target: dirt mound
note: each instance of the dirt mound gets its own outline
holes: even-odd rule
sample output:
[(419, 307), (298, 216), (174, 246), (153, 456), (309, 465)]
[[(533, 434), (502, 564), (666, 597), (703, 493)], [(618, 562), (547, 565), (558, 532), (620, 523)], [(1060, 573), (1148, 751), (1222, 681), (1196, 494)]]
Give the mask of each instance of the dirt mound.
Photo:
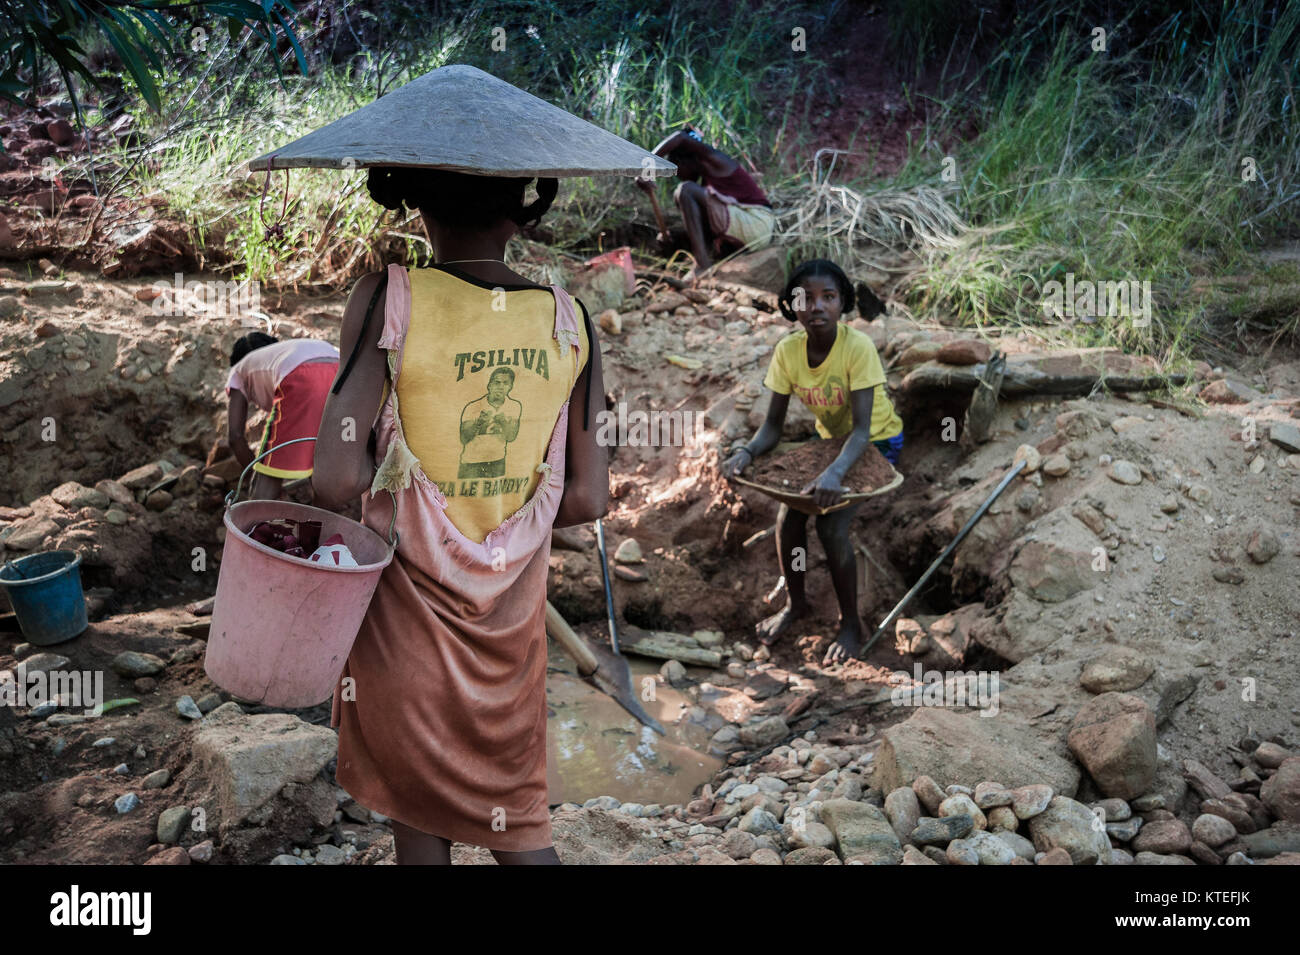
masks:
[[(769, 455), (755, 462), (751, 479), (757, 483), (796, 493), (817, 479), (838, 457), (848, 438), (810, 441), (779, 455)], [(884, 486), (894, 479), (894, 470), (873, 444), (869, 445), (845, 476), (843, 486), (853, 493), (865, 493)]]

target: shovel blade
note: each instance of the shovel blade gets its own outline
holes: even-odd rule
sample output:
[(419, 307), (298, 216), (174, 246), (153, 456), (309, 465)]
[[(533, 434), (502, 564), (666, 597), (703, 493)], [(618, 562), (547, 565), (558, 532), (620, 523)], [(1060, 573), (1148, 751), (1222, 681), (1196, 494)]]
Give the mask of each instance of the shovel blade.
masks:
[(663, 726), (646, 712), (635, 693), (627, 660), (621, 656), (613, 653), (608, 647), (591, 641), (585, 641), (599, 662), (597, 669), (584, 678), (593, 686), (610, 697), (641, 723), (662, 736), (666, 735)]

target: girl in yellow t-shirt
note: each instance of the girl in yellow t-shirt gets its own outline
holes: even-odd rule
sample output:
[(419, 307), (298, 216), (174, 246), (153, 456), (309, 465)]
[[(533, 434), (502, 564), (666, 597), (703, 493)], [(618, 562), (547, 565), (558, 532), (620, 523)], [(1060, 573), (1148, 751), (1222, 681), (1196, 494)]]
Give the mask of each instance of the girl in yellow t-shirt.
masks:
[[(825, 508), (838, 503), (844, 492), (843, 479), (871, 443), (893, 464), (897, 464), (903, 441), (903, 426), (885, 391), (885, 374), (878, 354), (869, 336), (840, 322), (841, 315), (855, 308), (854, 290), (846, 274), (831, 261), (819, 259), (803, 263), (791, 275), (778, 301), (783, 315), (803, 326), (777, 344), (763, 385), (772, 392), (765, 422), (748, 443), (734, 447), (721, 466), (723, 477), (732, 478), (779, 443), (791, 393), (796, 393), (816, 418), (816, 429), (821, 439), (849, 437), (835, 461), (801, 493), (811, 493), (817, 506)], [(822, 661), (829, 664), (857, 657), (864, 633), (857, 611), (856, 564), (848, 531), (861, 502), (816, 518), (816, 530), (825, 550), (840, 613), (839, 633)], [(785, 607), (756, 625), (756, 635), (766, 645), (774, 642), (811, 609), (806, 597), (805, 574), (808, 516), (782, 505), (778, 515), (777, 555), (789, 595)]]

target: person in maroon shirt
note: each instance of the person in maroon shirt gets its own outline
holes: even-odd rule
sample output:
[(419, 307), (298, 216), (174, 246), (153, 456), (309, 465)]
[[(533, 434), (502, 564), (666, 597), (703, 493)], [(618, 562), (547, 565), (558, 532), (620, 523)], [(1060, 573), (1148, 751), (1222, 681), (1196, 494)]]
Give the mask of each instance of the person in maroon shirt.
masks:
[[(683, 180), (674, 193), (674, 199), (682, 214), (696, 267), (687, 279), (703, 274), (712, 264), (714, 257), (740, 248), (757, 249), (771, 242), (775, 219), (771, 204), (751, 175), (731, 156), (705, 143), (695, 129), (689, 126), (670, 135), (652, 150), (677, 165), (677, 177)], [(637, 178), (637, 186), (649, 194), (654, 189), (653, 180)], [(661, 233), (659, 241), (666, 244), (672, 239)]]

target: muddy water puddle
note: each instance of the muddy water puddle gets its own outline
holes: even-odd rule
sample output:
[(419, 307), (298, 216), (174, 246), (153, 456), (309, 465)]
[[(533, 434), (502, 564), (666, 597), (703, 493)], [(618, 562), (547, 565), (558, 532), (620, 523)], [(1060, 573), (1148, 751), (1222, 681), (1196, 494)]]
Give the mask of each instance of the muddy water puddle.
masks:
[[(548, 779), (551, 805), (566, 801), (580, 803), (595, 796), (610, 795), (621, 801), (663, 805), (686, 803), (697, 787), (711, 778), (723, 763), (708, 753), (708, 740), (723, 721), (715, 714), (705, 714), (691, 699), (667, 685), (655, 682), (653, 700), (641, 700), (648, 713), (662, 724), (667, 734), (663, 737), (638, 722), (618, 704), (580, 679), (572, 661), (552, 644), (550, 651), (546, 695), (551, 714), (548, 723)], [(654, 677), (659, 668), (654, 661), (629, 656), (632, 684), (640, 696), (643, 677)]]

